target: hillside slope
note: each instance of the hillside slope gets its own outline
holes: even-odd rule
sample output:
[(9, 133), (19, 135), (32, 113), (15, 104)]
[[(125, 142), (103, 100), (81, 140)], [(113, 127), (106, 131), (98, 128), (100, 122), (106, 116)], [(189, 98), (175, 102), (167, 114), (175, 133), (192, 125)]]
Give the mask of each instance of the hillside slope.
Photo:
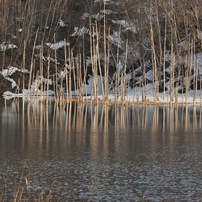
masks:
[(61, 0), (55, 4), (54, 0), (42, 1), (28, 1), (15, 2), (11, 1), (0, 2), (0, 59), (1, 63), (0, 82), (0, 94), (8, 97), (19, 96), (51, 95), (57, 97), (63, 96), (68, 99), (75, 96), (91, 98), (137, 101), (160, 101), (164, 102), (177, 101), (181, 102), (194, 101), (201, 101), (202, 50), (201, 45), (202, 34), (201, 29), (202, 22), (201, 3), (197, 1), (172, 1), (172, 3), (156, 0), (152, 2), (142, 1), (115, 1), (111, 0), (103, 1), (99, 0), (91, 1), (67, 1)]

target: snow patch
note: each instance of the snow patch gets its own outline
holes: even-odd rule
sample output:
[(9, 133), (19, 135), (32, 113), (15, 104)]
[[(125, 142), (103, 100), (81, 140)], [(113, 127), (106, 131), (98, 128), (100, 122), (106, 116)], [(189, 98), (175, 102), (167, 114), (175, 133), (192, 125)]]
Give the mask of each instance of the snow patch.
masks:
[(69, 36), (82, 36), (84, 34), (89, 34), (89, 29), (84, 27), (82, 28), (74, 27), (74, 33)]
[[(88, 81), (88, 85), (86, 84), (82, 84), (82, 85), (79, 89), (72, 91), (72, 95), (74, 96), (85, 95), (95, 95), (95, 90), (97, 91), (98, 95), (102, 95), (103, 94), (102, 91), (103, 91), (102, 87), (102, 83), (104, 83), (104, 77), (96, 76), (91, 76)], [(94, 84), (95, 83), (96, 83), (96, 88), (98, 89), (95, 89)]]
[(124, 29), (125, 27), (125, 31), (129, 30), (136, 34), (137, 34), (137, 29), (134, 23), (135, 22), (129, 22), (125, 20), (113, 20), (111, 21), (115, 24), (118, 24), (122, 26)]
[(16, 67), (10, 66), (8, 68), (1, 71), (0, 74), (7, 80), (11, 82), (12, 88), (17, 87), (18, 87), (16, 81), (15, 82), (12, 78), (8, 77), (10, 76), (16, 72), (16, 71), (20, 72), (29, 73), (28, 70), (24, 69), (20, 69)]
[(114, 32), (113, 35), (110, 35), (109, 38), (112, 43), (113, 44), (119, 48), (123, 49), (124, 47), (124, 43), (122, 39), (120, 38), (120, 34), (118, 32)]
[(22, 32), (22, 28), (18, 28), (17, 30), (20, 34)]
[(32, 99), (36, 100), (36, 98), (40, 99), (41, 101), (41, 98), (46, 99), (50, 99), (54, 97), (54, 92), (51, 90), (46, 91), (42, 92), (39, 89), (36, 94), (30, 94), (30, 90), (29, 92), (26, 88), (25, 90), (24, 88), (23, 93), (13, 93), (9, 91), (5, 91), (3, 94), (3, 98), (7, 100), (12, 99), (17, 97), (19, 98), (23, 98), (25, 100)]
[(113, 12), (112, 10), (106, 9), (105, 10), (101, 10), (100, 12), (106, 15), (115, 14), (117, 14), (117, 12)]
[(58, 22), (59, 26), (62, 27), (66, 27), (67, 26), (64, 21), (60, 19)]
[(29, 73), (29, 71), (25, 69), (20, 69), (16, 67), (12, 66), (10, 66), (6, 69), (3, 69), (0, 73), (4, 76), (2, 77), (6, 77), (10, 76), (17, 71), (27, 73)]
[(14, 49), (18, 47), (14, 44), (3, 42), (4, 43), (0, 44), (0, 51), (5, 51), (9, 49)]
[(52, 49), (55, 50), (62, 48), (66, 46), (69, 46), (69, 42), (64, 41), (60, 41), (56, 43), (46, 43), (47, 46)]

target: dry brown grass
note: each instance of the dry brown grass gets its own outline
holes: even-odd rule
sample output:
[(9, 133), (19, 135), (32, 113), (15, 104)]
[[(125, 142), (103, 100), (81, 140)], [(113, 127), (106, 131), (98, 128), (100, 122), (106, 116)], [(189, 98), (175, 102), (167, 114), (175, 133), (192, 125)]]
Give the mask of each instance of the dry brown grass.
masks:
[[(85, 1), (61, 0), (57, 1), (51, 0), (42, 1), (38, 0), (31, 1), (31, 0), (22, 1), (12, 0), (0, 0), (0, 44), (4, 41), (18, 45), (18, 49), (0, 52), (1, 69), (5, 68), (10, 65), (12, 65), (29, 69), (33, 65), (32, 75), (34, 79), (39, 71), (45, 77), (56, 74), (62, 70), (67, 62), (67, 58), (71, 59), (71, 63), (76, 66), (76, 70), (70, 73), (71, 80), (68, 85), (73, 89), (80, 86), (82, 82), (85, 84), (88, 74), (97, 74), (107, 77), (110, 81), (114, 77), (114, 81), (115, 85), (119, 83), (127, 85), (124, 80), (126, 73), (132, 72), (138, 66), (144, 66), (147, 61), (151, 61), (151, 67), (156, 76), (153, 79), (155, 93), (158, 97), (158, 86), (165, 91), (165, 82), (169, 79), (173, 80), (173, 85), (175, 85), (174, 80), (182, 80), (184, 68), (190, 74), (185, 76), (191, 76), (190, 67), (185, 67), (179, 63), (179, 70), (177, 75), (175, 69), (173, 75), (165, 75), (165, 69), (167, 65), (164, 57), (167, 50), (178, 58), (182, 58), (186, 55), (201, 52), (201, 33), (202, 20), (201, 3), (195, 0), (173, 0), (172, 2), (161, 0), (147, 1), (137, 0), (121, 1), (121, 5), (113, 4), (108, 4), (104, 5), (100, 3), (95, 4), (94, 1), (86, 0)], [(95, 14), (104, 9), (114, 10), (117, 14), (107, 15), (101, 21), (95, 22), (94, 18), (83, 20), (80, 19), (84, 12)], [(45, 46), (46, 42), (55, 42), (64, 39), (70, 43), (70, 50), (66, 50), (62, 49), (54, 51)], [(85, 35), (74, 37), (69, 36), (74, 32), (74, 27), (86, 27), (95, 32), (97, 37), (91, 37)], [(119, 20), (125, 19), (129, 22), (134, 22), (138, 33), (134, 33), (129, 30), (124, 30), (122, 26), (111, 22), (116, 19)], [(107, 39), (115, 30), (126, 47), (124, 49), (118, 48)], [(125, 52), (127, 56), (127, 63), (124, 68), (124, 73), (121, 78), (120, 72), (115, 72), (119, 61), (119, 55)], [(85, 67), (85, 57), (95, 55), (99, 59), (90, 67)], [(191, 46), (186, 50), (181, 50), (178, 43), (183, 40), (194, 43), (194, 50)], [(59, 61), (62, 65), (56, 65), (43, 60), (43, 58), (48, 56)], [(37, 44), (44, 44), (43, 50), (37, 52), (33, 47)], [(68, 26), (63, 28), (59, 27), (58, 23), (61, 18)], [(144, 86), (149, 82), (144, 78), (140, 86)], [(102, 84), (105, 89), (104, 95), (108, 95), (106, 84)], [(138, 54), (138, 58), (133, 57), (134, 49)], [(100, 53), (104, 53), (104, 59), (100, 60)], [(135, 75), (131, 83), (135, 88)], [(34, 54), (41, 54), (40, 58), (36, 59)], [(142, 74), (146, 73), (142, 67)], [(169, 62), (174, 65), (174, 60)], [(11, 38), (14, 34), (17, 38)], [(191, 88), (188, 84), (186, 89)], [(17, 31), (22, 28), (22, 32)], [(171, 86), (171, 91), (173, 90), (173, 86)]]

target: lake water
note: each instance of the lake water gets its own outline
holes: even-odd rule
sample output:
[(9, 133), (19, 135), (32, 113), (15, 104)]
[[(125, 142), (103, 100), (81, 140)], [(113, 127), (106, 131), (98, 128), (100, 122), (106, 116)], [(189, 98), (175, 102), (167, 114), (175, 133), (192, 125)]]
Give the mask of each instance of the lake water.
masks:
[(55, 201), (139, 201), (147, 200), (154, 201), (202, 201), (202, 109), (199, 105), (195, 107), (189, 106), (131, 106), (127, 107), (121, 106), (110, 106), (77, 104), (33, 103), (6, 101), (0, 100), (0, 198), (2, 202), (16, 198), (29, 198), (31, 202), (38, 197), (51, 198)]

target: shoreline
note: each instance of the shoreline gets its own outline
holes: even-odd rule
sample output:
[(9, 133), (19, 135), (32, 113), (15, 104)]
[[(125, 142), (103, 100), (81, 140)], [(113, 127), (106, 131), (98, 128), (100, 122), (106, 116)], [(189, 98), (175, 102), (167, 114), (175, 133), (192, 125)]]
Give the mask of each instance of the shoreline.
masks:
[(162, 100), (157, 101), (151, 98), (144, 101), (141, 100), (137, 101), (130, 99), (120, 100), (116, 100), (112, 98), (104, 99), (100, 97), (99, 98), (79, 97), (65, 98), (67, 97), (63, 96), (59, 98), (52, 96), (46, 97), (48, 96), (35, 96), (25, 97), (21, 96), (11, 97), (5, 97), (1, 96), (1, 97), (5, 102), (10, 101), (17, 101), (21, 100), (22, 101), (31, 103), (38, 102), (46, 103), (50, 102), (61, 103), (68, 103), (66, 104), (72, 103), (76, 103), (89, 104), (98, 105), (100, 104), (109, 106), (116, 105), (131, 106), (135, 105), (150, 106), (150, 105), (157, 106), (170, 106), (183, 105), (181, 106), (191, 105), (195, 106), (195, 105), (199, 106), (202, 105), (202, 100), (199, 98), (195, 99), (193, 102), (193, 98), (189, 97), (186, 102), (185, 98), (184, 100), (178, 98), (178, 101)]

